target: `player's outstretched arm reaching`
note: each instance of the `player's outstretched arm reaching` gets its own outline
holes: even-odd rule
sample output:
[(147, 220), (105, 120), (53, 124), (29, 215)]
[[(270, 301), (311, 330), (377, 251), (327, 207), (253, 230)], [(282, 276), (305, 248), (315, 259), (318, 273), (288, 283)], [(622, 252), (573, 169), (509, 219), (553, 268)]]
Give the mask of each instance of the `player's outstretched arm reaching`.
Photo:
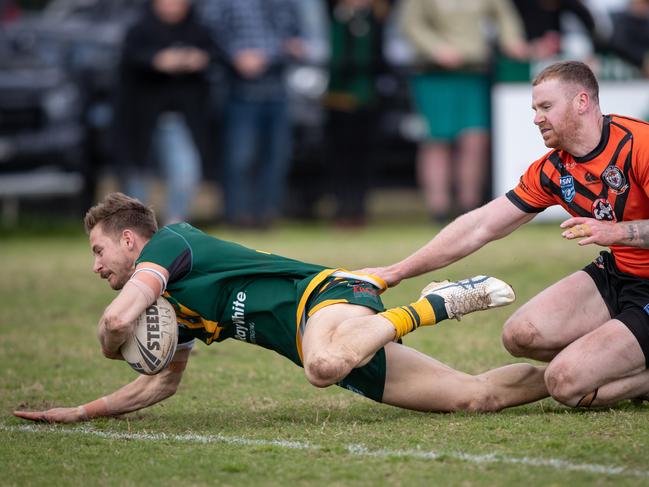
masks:
[(365, 269), (361, 271), (382, 277), (389, 286), (394, 286), (404, 279), (442, 268), (474, 252), (489, 242), (502, 238), (512, 232), (517, 228), (533, 219), (536, 214), (523, 212), (506, 198), (502, 196), (481, 207), (467, 213), (459, 217), (440, 231), (430, 242), (414, 253), (400, 262), (385, 267)]
[[(173, 395), (179, 384), (189, 356), (189, 349), (183, 349), (176, 352), (169, 366), (158, 374), (151, 376), (143, 375), (113, 393), (81, 406), (32, 412), (24, 411), (14, 411), (14, 415), (28, 420), (67, 423), (83, 421), (101, 417), (119, 415), (148, 407)], [(134, 273), (123, 286), (118, 295), (105, 310), (98, 324), (98, 337), (102, 348), (102, 352), (108, 359), (123, 359), (119, 350), (121, 346), (133, 332), (136, 318), (150, 305), (155, 301), (162, 288), (160, 280), (151, 272), (152, 264), (136, 267), (143, 271)], [(162, 280), (166, 279), (166, 275), (161, 274)]]
[(23, 419), (53, 423), (74, 423), (94, 419), (99, 417), (116, 416), (148, 407), (173, 395), (179, 386), (190, 352), (188, 348), (176, 352), (169, 366), (158, 374), (150, 376), (142, 375), (123, 387), (108, 395), (77, 407), (65, 407), (55, 408), (43, 411), (13, 411), (14, 415)]

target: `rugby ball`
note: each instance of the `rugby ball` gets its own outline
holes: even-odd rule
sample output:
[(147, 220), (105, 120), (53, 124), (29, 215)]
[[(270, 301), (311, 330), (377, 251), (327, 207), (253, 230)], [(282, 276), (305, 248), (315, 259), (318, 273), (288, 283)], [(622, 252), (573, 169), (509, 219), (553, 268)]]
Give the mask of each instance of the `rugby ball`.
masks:
[(143, 312), (136, 321), (133, 335), (121, 346), (120, 350), (123, 357), (136, 372), (147, 375), (156, 375), (168, 365), (176, 350), (178, 337), (178, 330), (175, 312), (171, 304), (162, 297), (158, 297), (157, 301)]

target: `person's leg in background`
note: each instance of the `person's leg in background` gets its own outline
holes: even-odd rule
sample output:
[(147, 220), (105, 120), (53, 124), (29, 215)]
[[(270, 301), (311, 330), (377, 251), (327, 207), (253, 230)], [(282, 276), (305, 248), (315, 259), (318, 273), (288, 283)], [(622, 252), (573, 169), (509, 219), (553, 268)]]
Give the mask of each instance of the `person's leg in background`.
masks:
[(458, 150), (455, 181), (456, 183), (459, 211), (463, 213), (475, 209), (483, 203), (489, 160), (489, 134), (485, 130), (477, 129), (465, 130), (458, 139)]
[(253, 171), (258, 151), (260, 135), (260, 116), (262, 109), (259, 102), (237, 99), (229, 99), (226, 103), (225, 111), (223, 147), (224, 153), (224, 178), (223, 182), (224, 202), (224, 215), (227, 223), (237, 226), (252, 226), (254, 216), (253, 199), (255, 197), (252, 182), (254, 175)]
[(166, 184), (167, 196), (165, 219), (166, 224), (187, 220), (190, 215), (191, 205), (197, 190), (201, 175), (201, 161), (199, 152), (184, 117), (180, 113), (170, 112), (161, 115), (158, 122), (155, 141), (158, 157), (162, 166)]
[(255, 185), (253, 211), (256, 226), (269, 227), (278, 217), (282, 215), (286, 184), (292, 156), (292, 130), (288, 102), (285, 98), (264, 102), (262, 120), (260, 127), (260, 163)]
[(478, 73), (458, 75), (457, 89), (465, 95), (457, 98), (458, 104), (456, 110), (461, 118), (459, 122), (462, 129), (457, 139), (457, 158), (455, 184), (459, 210), (465, 212), (472, 210), (483, 204), (489, 171), (490, 157), (490, 137), (489, 133), (490, 119), (490, 98), (489, 83), (486, 75)]
[(120, 186), (124, 193), (143, 202), (148, 203), (150, 194), (149, 186), (151, 175), (150, 171), (146, 168), (132, 165), (123, 169), (120, 176)]
[(412, 81), (413, 96), (416, 107), (426, 122), (428, 131), (426, 139), (420, 143), (417, 159), (417, 177), (424, 194), (424, 198), (429, 214), (437, 221), (447, 220), (452, 211), (452, 187), (453, 127), (455, 123), (456, 115), (453, 106), (454, 102), (453, 97), (449, 97), (447, 88), (453, 83), (446, 73), (428, 73), (415, 76)]
[(417, 177), (419, 185), (423, 189), (425, 201), (429, 214), (437, 221), (442, 221), (449, 217), (451, 210), (451, 164), (452, 148), (449, 143), (430, 141), (422, 142), (418, 150), (417, 163)]
[(368, 110), (359, 110), (353, 109), (349, 111), (336, 109), (330, 109), (327, 114), (326, 134), (327, 140), (327, 171), (326, 175), (328, 191), (334, 196), (336, 205), (334, 217), (337, 225), (341, 227), (356, 227), (364, 224), (366, 218), (365, 201), (369, 183), (369, 159), (371, 151), (370, 142), (370, 127), (373, 121), (369, 119)]

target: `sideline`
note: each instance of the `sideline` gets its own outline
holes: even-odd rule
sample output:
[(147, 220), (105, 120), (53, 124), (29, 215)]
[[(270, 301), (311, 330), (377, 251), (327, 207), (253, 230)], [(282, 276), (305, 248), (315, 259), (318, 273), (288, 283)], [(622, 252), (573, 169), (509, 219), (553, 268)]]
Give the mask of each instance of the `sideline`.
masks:
[[(385, 458), (392, 457), (436, 460), (443, 461), (448, 459), (477, 464), (504, 464), (551, 468), (560, 471), (570, 471), (649, 478), (649, 471), (601, 464), (573, 463), (562, 459), (506, 456), (494, 454), (479, 455), (460, 452), (428, 451), (423, 450), (371, 449), (363, 445), (348, 444), (343, 447), (350, 455)], [(248, 446), (272, 446), (296, 450), (322, 450), (323, 446), (298, 441), (253, 439), (215, 434), (216, 435), (146, 433), (104, 431), (85, 426), (79, 426), (71, 428), (47, 425), (0, 425), (0, 431), (18, 433), (85, 435), (111, 440), (162, 441), (174, 441), (188, 443), (219, 443)]]

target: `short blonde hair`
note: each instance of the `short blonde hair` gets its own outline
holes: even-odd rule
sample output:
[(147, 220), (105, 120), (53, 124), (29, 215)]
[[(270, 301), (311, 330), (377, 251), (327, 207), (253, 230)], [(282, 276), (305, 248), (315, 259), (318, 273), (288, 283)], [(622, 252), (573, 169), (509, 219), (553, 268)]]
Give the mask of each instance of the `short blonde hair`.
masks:
[(590, 96), (595, 102), (599, 102), (599, 84), (593, 72), (585, 63), (577, 61), (563, 61), (552, 64), (541, 71), (533, 80), (532, 85), (535, 86), (549, 79), (557, 79), (561, 81), (578, 85), (582, 87), (589, 92)]
[(145, 238), (151, 238), (158, 228), (154, 210), (146, 206), (138, 200), (119, 192), (107, 194), (104, 200), (88, 210), (84, 218), (84, 226), (87, 233), (100, 224), (104, 232), (111, 235), (116, 236), (126, 229), (132, 229)]

